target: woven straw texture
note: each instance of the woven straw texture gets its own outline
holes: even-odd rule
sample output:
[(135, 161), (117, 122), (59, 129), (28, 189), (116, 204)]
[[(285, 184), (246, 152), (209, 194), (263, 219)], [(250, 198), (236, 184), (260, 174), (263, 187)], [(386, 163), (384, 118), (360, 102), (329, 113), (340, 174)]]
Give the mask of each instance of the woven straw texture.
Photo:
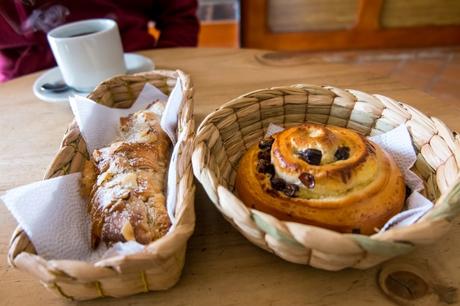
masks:
[[(372, 95), (355, 90), (345, 90), (333, 87), (301, 84), (254, 91), (230, 101), (205, 118), (198, 129), (192, 161), (194, 173), (217, 208), (232, 225), (254, 244), (288, 261), (334, 271), (350, 267), (364, 269), (396, 256), (411, 251), (415, 245), (432, 243), (447, 231), (453, 218), (459, 211), (460, 184), (458, 178), (460, 155), (460, 138), (438, 119), (427, 116), (410, 106), (381, 95)], [(365, 135), (373, 135), (386, 132), (402, 124), (406, 125), (411, 135), (417, 154), (417, 161), (412, 170), (424, 179), (426, 196), (435, 203), (435, 207), (417, 223), (400, 229), (391, 229), (383, 233), (367, 236), (355, 234), (343, 234), (317, 227), (291, 222), (281, 221), (269, 215), (247, 207), (233, 194), (237, 166), (240, 158), (247, 149), (263, 137), (270, 122), (288, 128), (306, 122), (333, 125), (353, 129)]]
[[(70, 260), (46, 260), (37, 255), (33, 245), (22, 228), (18, 227), (13, 234), (10, 244), (8, 257), (10, 264), (37, 277), (45, 286), (61, 296), (71, 299), (80, 300), (92, 299), (105, 296), (120, 297), (148, 291), (168, 289), (178, 281), (183, 267), (187, 241), (193, 231), (195, 222), (194, 207), (194, 190), (191, 157), (194, 131), (193, 110), (193, 89), (188, 76), (180, 71), (164, 71), (158, 70), (145, 73), (117, 76), (101, 83), (88, 97), (99, 103), (112, 107), (126, 108), (131, 106), (147, 81), (168, 95), (179, 77), (182, 81), (184, 98), (183, 106), (178, 115), (178, 136), (183, 133), (183, 140), (180, 144), (177, 171), (177, 200), (175, 214), (175, 226), (167, 235), (148, 245), (145, 252), (124, 256), (113, 257), (91, 264), (87, 262)], [(85, 142), (81, 136), (77, 124), (73, 120), (64, 136), (60, 149), (45, 175), (45, 179), (80, 171), (83, 160), (88, 158)]]

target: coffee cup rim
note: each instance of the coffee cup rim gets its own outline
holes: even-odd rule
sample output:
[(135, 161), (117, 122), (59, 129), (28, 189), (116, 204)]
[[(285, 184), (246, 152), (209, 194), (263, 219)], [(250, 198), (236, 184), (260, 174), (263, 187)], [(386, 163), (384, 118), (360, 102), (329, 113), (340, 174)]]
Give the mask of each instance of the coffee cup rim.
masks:
[[(52, 30), (47, 34), (48, 38), (55, 40), (77, 40), (84, 39), (90, 36), (96, 36), (101, 35), (113, 29), (118, 24), (114, 20), (106, 18), (98, 18), (94, 19), (89, 19), (72, 22), (61, 25), (57, 27)], [(100, 31), (93, 33), (81, 36), (69, 37), (64, 37), (56, 36), (57, 33), (70, 29), (81, 24), (90, 23), (96, 23), (94, 22), (100, 23), (104, 23), (108, 24), (107, 28)]]

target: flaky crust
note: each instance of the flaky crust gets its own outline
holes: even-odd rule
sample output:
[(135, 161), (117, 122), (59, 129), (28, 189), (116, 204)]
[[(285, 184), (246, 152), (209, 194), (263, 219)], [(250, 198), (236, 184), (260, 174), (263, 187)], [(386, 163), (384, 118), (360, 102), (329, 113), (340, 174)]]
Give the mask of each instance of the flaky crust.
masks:
[[(238, 168), (235, 185), (236, 191), (241, 200), (249, 207), (268, 213), (282, 220), (293, 221), (320, 226), (341, 232), (370, 234), (385, 224), (389, 218), (401, 211), (405, 197), (405, 184), (401, 173), (391, 156), (377, 145), (351, 130), (337, 127), (305, 124), (282, 131), (273, 137), (268, 159), (274, 167), (274, 175), (260, 171), (261, 150), (257, 144), (253, 146), (243, 155)], [(298, 152), (305, 152), (308, 148), (322, 152), (320, 164), (310, 164)], [(290, 188), (291, 194), (279, 188), (274, 188), (273, 178), (280, 179)], [(337, 151), (347, 147), (347, 154), (337, 155)]]
[(147, 244), (163, 236), (169, 230), (170, 222), (167, 212), (165, 195), (165, 180), (168, 167), (170, 151), (170, 142), (167, 136), (160, 127), (160, 116), (154, 113), (152, 108), (137, 112), (125, 118), (120, 118), (120, 130), (122, 140), (111, 145), (93, 152), (92, 159), (85, 164), (82, 172), (81, 187), (82, 193), (90, 199), (88, 207), (92, 222), (92, 246), (96, 248), (101, 240), (109, 245), (115, 242), (133, 240), (143, 244)]

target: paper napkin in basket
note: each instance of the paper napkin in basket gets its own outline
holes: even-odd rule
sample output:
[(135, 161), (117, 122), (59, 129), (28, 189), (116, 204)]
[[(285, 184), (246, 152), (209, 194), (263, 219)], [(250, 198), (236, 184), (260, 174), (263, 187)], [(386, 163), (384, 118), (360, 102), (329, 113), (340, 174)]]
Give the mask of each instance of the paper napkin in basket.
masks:
[[(46, 259), (66, 259), (83, 260), (93, 262), (104, 257), (122, 254), (128, 254), (141, 251), (144, 247), (136, 242), (118, 243), (108, 250), (102, 243), (95, 252), (90, 246), (90, 220), (87, 210), (87, 203), (80, 195), (79, 172), (51, 179), (37, 182), (10, 190), (1, 197), (12, 214), (30, 238), (36, 249), (38, 254)], [(111, 108), (98, 104), (91, 100), (80, 96), (71, 97), (70, 104), (81, 133), (85, 140), (89, 152), (108, 145), (118, 138), (119, 119), (144, 108), (156, 100), (168, 101), (160, 123), (162, 128), (170, 136), (172, 143), (176, 143), (177, 112), (184, 100), (182, 86), (179, 78), (176, 85), (168, 99), (159, 89), (147, 83), (130, 109), (119, 109)], [(174, 213), (176, 197), (176, 163), (178, 150), (177, 145), (174, 147), (168, 172), (167, 201), (168, 212), (174, 227)]]
[[(404, 210), (390, 219), (379, 231), (384, 231), (393, 228), (407, 226), (416, 222), (433, 207), (433, 203), (419, 193), (423, 188), (423, 180), (410, 170), (416, 161), (416, 154), (411, 141), (410, 135), (405, 125), (400, 126), (386, 133), (369, 137), (369, 139), (381, 146), (386, 151), (391, 155), (403, 174), (406, 185), (413, 191), (406, 201)], [(266, 136), (272, 135), (285, 129), (275, 124), (270, 124), (267, 129)]]

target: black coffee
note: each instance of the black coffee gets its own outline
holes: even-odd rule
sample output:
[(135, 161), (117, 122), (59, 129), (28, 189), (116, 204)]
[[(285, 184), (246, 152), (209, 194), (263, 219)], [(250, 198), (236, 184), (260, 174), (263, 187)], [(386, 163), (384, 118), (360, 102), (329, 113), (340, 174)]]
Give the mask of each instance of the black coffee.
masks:
[(92, 31), (90, 32), (86, 32), (74, 34), (69, 36), (70, 37), (74, 37), (83, 36), (95, 33), (98, 31)]

